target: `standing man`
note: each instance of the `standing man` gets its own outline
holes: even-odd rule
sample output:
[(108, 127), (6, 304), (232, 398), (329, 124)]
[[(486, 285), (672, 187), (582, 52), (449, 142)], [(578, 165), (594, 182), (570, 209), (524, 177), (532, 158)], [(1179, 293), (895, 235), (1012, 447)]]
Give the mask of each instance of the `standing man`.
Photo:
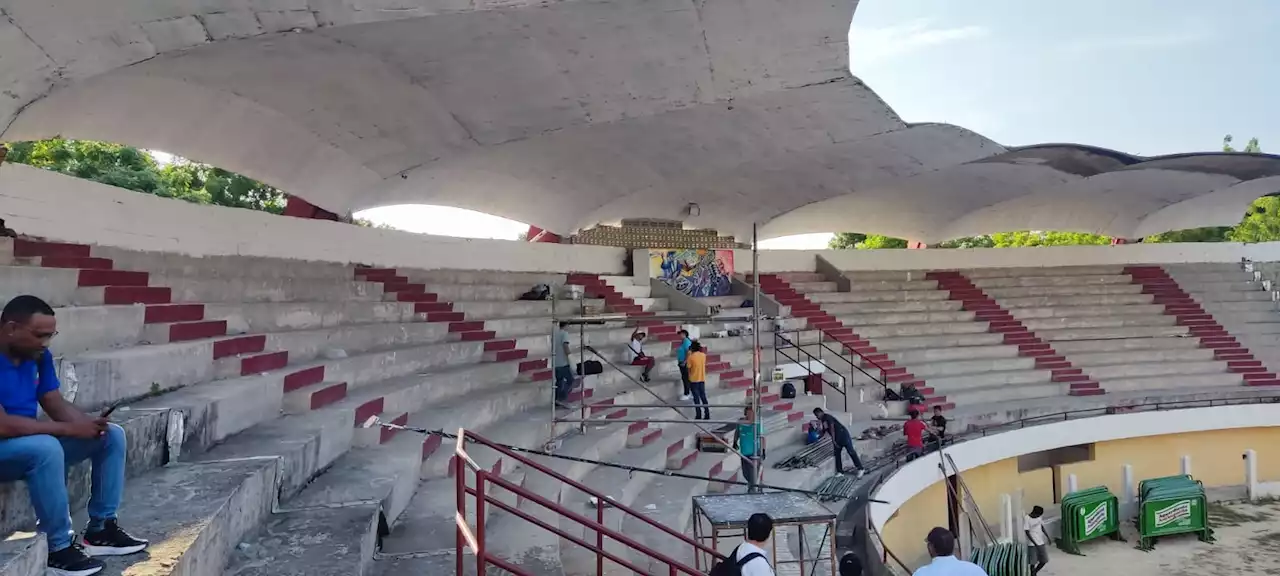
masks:
[(650, 373), (655, 364), (655, 359), (645, 354), (643, 345), (646, 338), (646, 333), (637, 329), (632, 333), (629, 345), (632, 365), (644, 367), (641, 377), (643, 382), (650, 382)]
[[(757, 454), (757, 444), (763, 444), (763, 435), (762, 424), (756, 425), (752, 406), (749, 405), (744, 408), (743, 418), (736, 428), (732, 447), (741, 454), (741, 469), (748, 484), (748, 493), (754, 493), (758, 491), (757, 485), (758, 477), (754, 459)], [(763, 446), (760, 446), (759, 454), (763, 457)]]
[(1032, 562), (1032, 576), (1036, 576), (1048, 562), (1048, 546), (1050, 539), (1043, 521), (1044, 509), (1039, 506), (1035, 506), (1024, 520), (1024, 529), (1030, 546), (1029, 555)]
[(866, 473), (859, 457), (854, 448), (851, 436), (846, 427), (833, 416), (824, 412), (821, 408), (816, 408), (812, 411), (820, 423), (823, 434), (828, 435), (832, 438), (835, 464), (837, 474), (843, 474), (842, 452), (848, 452), (857, 471), (857, 477), (861, 478)]
[(947, 528), (935, 527), (926, 536), (927, 549), (932, 560), (930, 564), (920, 567), (914, 572), (912, 576), (988, 576), (984, 569), (974, 563), (957, 559), (954, 554), (955, 544), (955, 537)]
[[(116, 513), (122, 499), (125, 477), (126, 440), (124, 430), (106, 419), (87, 416), (64, 399), (48, 345), (57, 332), (53, 308), (39, 298), (27, 295), (12, 299), (0, 313), (0, 421), (0, 481), (25, 480), (40, 532), (46, 535), (48, 546), (47, 571), (57, 576), (88, 576), (103, 570), (104, 564), (92, 556), (129, 555), (147, 548), (149, 542), (132, 537), (117, 525)], [(86, 459), (92, 462), (92, 486), (88, 509), (89, 520), (81, 540), (75, 541), (66, 484), (66, 468)], [(39, 406), (51, 418), (47, 421), (37, 419)]]
[(923, 439), (927, 426), (919, 417), (919, 412), (913, 408), (908, 411), (909, 419), (904, 425), (904, 436), (906, 437), (908, 449), (907, 457), (907, 461), (911, 461), (923, 454), (924, 444)]
[(695, 408), (695, 420), (710, 420), (710, 414), (706, 392), (705, 378), (706, 370), (706, 354), (702, 350), (700, 343), (694, 342), (691, 346), (687, 361), (690, 383), (690, 388)]
[(677, 357), (678, 367), (681, 375), (683, 390), (681, 400), (691, 400), (691, 395), (690, 382), (688, 368), (686, 362), (692, 342), (690, 338), (687, 330), (682, 329), (677, 332), (681, 338), (681, 343), (677, 351)]
[(748, 519), (745, 541), (734, 550), (730, 557), (737, 564), (740, 576), (775, 576), (766, 552), (765, 547), (773, 532), (773, 521), (769, 515), (762, 513), (754, 513)]
[(553, 352), (555, 387), (555, 401), (562, 405), (567, 401), (568, 395), (572, 388), (575, 379), (570, 363), (569, 335), (565, 329), (567, 322), (560, 322), (556, 331), (554, 340), (552, 344)]
[(930, 420), (931, 432), (936, 439), (938, 450), (944, 445), (946, 437), (947, 420), (943, 413), (942, 404), (935, 404), (933, 407), (933, 415)]

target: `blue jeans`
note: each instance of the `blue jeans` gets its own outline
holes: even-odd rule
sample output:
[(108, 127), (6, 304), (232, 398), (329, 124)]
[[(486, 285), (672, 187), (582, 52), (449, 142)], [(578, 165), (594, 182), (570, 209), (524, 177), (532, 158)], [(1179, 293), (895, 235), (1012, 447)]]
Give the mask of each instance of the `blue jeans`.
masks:
[(574, 374), (571, 366), (561, 366), (555, 368), (554, 374), (555, 378), (555, 399), (562, 402), (566, 400), (574, 382)]
[(705, 382), (691, 382), (690, 387), (695, 407), (695, 419), (710, 419), (710, 411), (706, 406), (708, 402)]
[(109, 424), (108, 433), (101, 438), (90, 440), (39, 435), (0, 439), (0, 481), (25, 480), (38, 522), (38, 530), (47, 535), (49, 551), (60, 550), (70, 545), (74, 537), (66, 483), (66, 469), (88, 458), (92, 463), (92, 487), (88, 510), (93, 526), (115, 518), (123, 493), (125, 477), (126, 439), (124, 430), (119, 425)]

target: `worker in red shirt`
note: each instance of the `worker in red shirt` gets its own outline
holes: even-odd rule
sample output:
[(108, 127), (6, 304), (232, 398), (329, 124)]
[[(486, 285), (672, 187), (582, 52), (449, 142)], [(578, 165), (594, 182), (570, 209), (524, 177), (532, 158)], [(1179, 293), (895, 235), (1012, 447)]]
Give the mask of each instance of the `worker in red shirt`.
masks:
[(908, 413), (909, 419), (904, 425), (904, 435), (907, 440), (908, 452), (907, 457), (907, 461), (911, 461), (923, 454), (924, 450), (924, 434), (927, 428), (926, 424), (919, 418), (919, 412), (915, 409), (910, 409)]

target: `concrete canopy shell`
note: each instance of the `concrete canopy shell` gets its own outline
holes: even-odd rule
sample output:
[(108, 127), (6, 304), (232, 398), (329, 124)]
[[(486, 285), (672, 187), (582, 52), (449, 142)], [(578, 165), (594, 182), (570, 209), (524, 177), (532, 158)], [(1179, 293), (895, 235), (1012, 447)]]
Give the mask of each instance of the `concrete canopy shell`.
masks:
[[(628, 217), (675, 218), (743, 236), (759, 221), (765, 237), (814, 231), (859, 230), (932, 241), (963, 234), (1040, 227), (1133, 234), (1154, 228), (1237, 221), (1251, 194), (1274, 192), (1274, 158), (1257, 158), (1258, 166), (1210, 157), (1163, 165), (1118, 153), (1068, 146), (1008, 149), (961, 127), (932, 124), (910, 125), (848, 71), (847, 34), (856, 0), (203, 0), (90, 2), (0, 1), (0, 140), (25, 140), (55, 136), (107, 140), (180, 154), (260, 179), (337, 213), (412, 202), (476, 209), (562, 232)], [(699, 216), (684, 216), (688, 203), (699, 204)]]

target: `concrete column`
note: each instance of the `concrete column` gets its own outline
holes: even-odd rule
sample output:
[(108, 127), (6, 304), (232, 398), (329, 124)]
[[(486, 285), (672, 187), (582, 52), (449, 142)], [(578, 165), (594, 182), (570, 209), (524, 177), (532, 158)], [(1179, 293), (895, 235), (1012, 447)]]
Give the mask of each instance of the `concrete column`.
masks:
[(1067, 488), (1066, 493), (1069, 494), (1073, 493), (1079, 490), (1078, 485), (1078, 477), (1074, 474), (1069, 474), (1067, 480)]
[(1181, 457), (1181, 473), (1185, 475), (1192, 475), (1191, 458), (1188, 454)]
[(1014, 525), (1014, 516), (1013, 497), (1009, 494), (1001, 494), (1000, 542), (1012, 542), (1014, 534), (1016, 534), (1016, 528)]
[(1254, 449), (1249, 449), (1244, 452), (1243, 458), (1245, 462), (1245, 481), (1248, 499), (1252, 501), (1256, 500), (1258, 496), (1257, 461), (1257, 455)]
[(1122, 466), (1122, 488), (1121, 503), (1129, 503), (1134, 501), (1136, 489), (1134, 484), (1133, 469), (1129, 463)]

